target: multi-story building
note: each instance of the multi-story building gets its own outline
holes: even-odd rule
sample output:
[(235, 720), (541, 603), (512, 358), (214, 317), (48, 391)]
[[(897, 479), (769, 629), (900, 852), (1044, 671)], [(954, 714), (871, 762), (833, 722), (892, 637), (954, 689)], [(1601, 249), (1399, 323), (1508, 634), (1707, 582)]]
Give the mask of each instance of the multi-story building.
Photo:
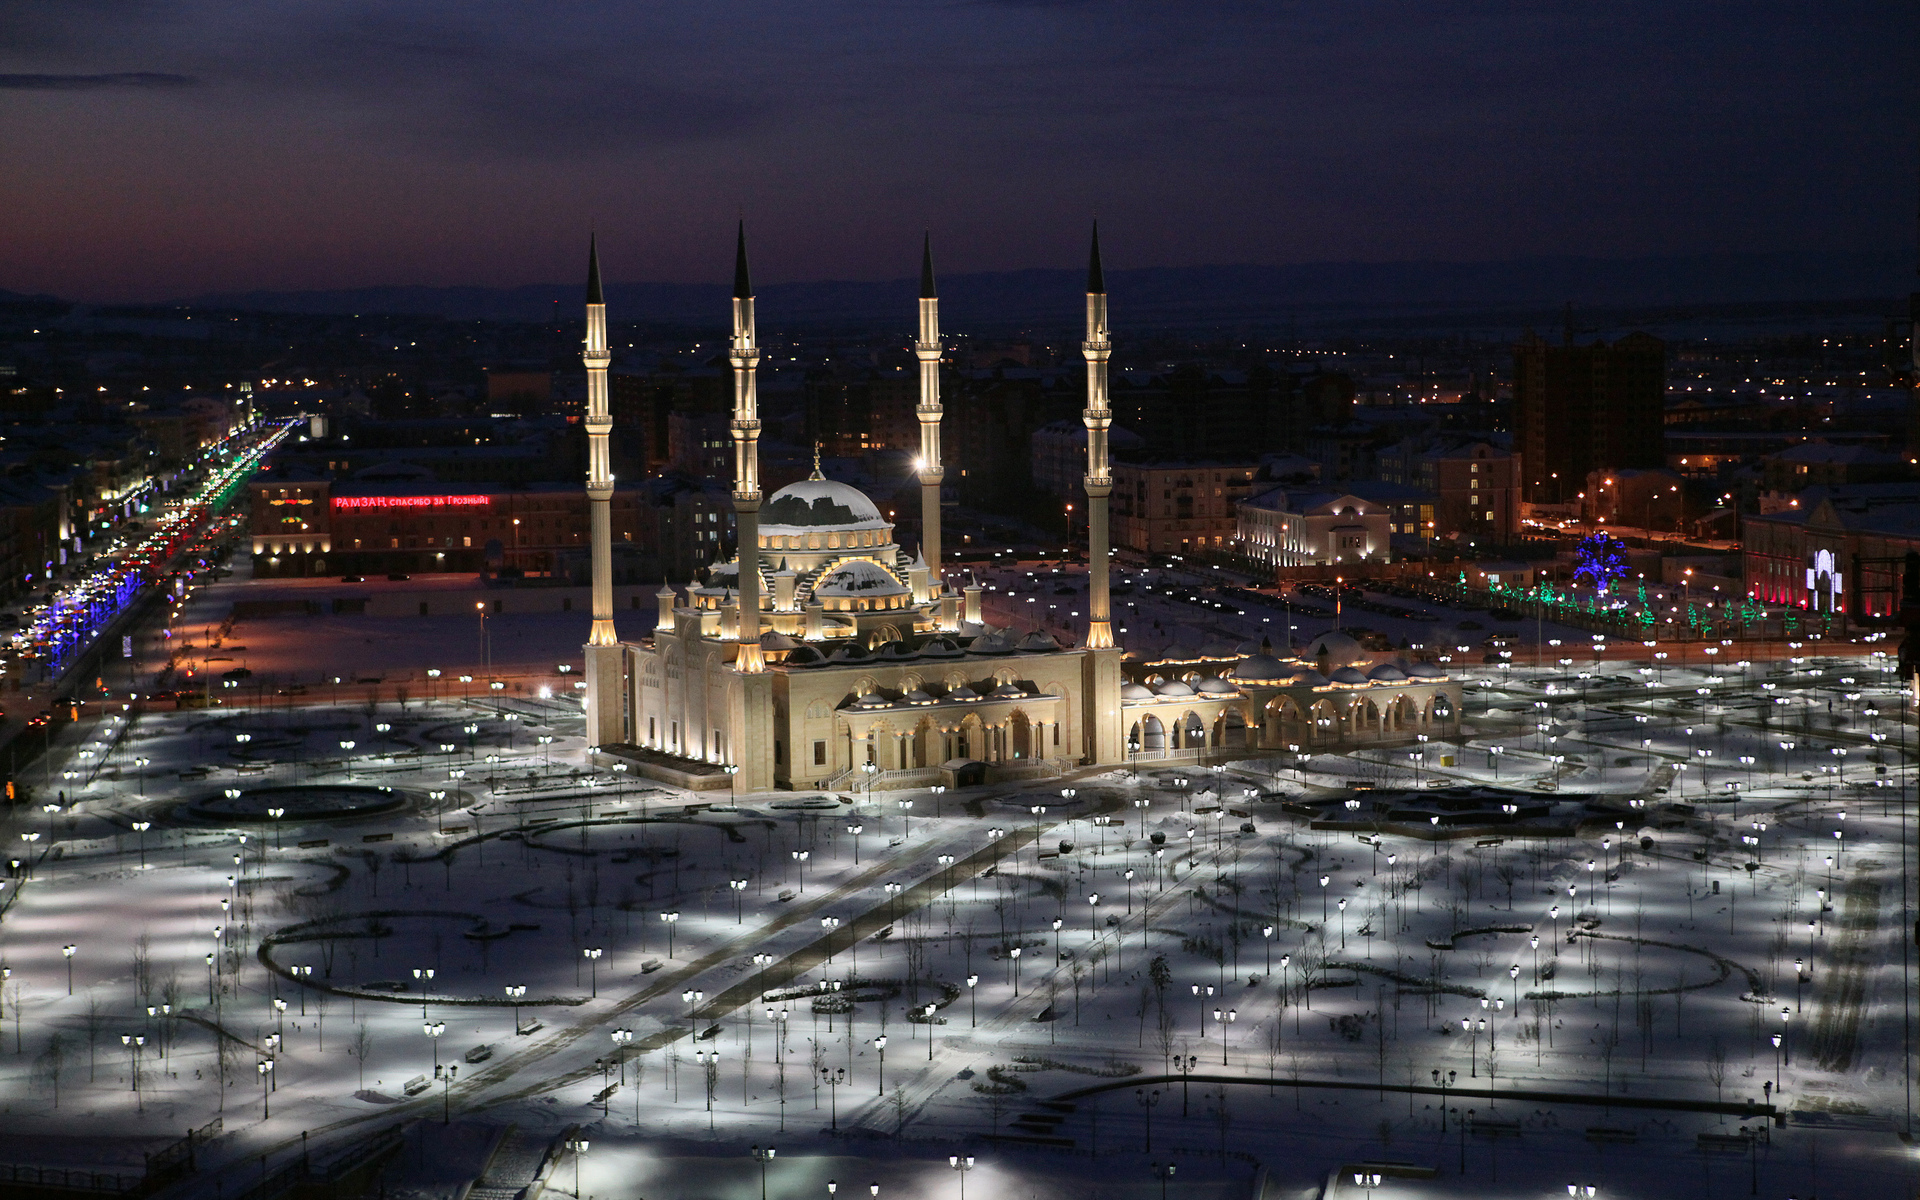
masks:
[(1660, 468), (1664, 462), (1665, 342), (1648, 334), (1634, 332), (1612, 343), (1574, 344), (1571, 338), (1557, 346), (1531, 334), (1514, 346), (1513, 412), (1516, 448), (1523, 463), (1523, 500), (1560, 505), (1573, 499), (1593, 471)]
[(1403, 442), (1378, 454), (1381, 477), (1390, 481), (1415, 486), (1430, 497), (1432, 511), (1423, 518), (1418, 529), (1411, 531), (1430, 538), (1463, 540), (1482, 545), (1504, 543), (1514, 537), (1519, 525), (1521, 468), (1519, 456), (1485, 442), (1420, 446), (1411, 442)]
[[(1033, 484), (1037, 489), (1057, 497), (1071, 497), (1083, 494), (1087, 463), (1085, 426), (1080, 420), (1058, 420), (1035, 430), (1030, 439)], [(1137, 455), (1145, 449), (1145, 441), (1127, 429), (1116, 426), (1109, 431), (1109, 446), (1115, 455)]]
[(1251, 461), (1229, 462), (1203, 460), (1188, 462), (1117, 462), (1113, 464), (1112, 535), (1115, 546), (1151, 553), (1196, 553), (1228, 549), (1236, 531), (1236, 506), (1251, 490), (1259, 465)]
[(1391, 539), (1396, 532), (1393, 508), (1350, 492), (1311, 488), (1300, 489), (1274, 488), (1244, 499), (1237, 505), (1234, 549), (1244, 557), (1277, 567), (1391, 561)]
[(1905, 554), (1920, 550), (1920, 483), (1902, 482), (1811, 489), (1801, 494), (1799, 506), (1767, 514), (1747, 514), (1742, 517), (1741, 540), (1744, 584), (1747, 594), (1763, 602), (1825, 612), (1843, 611), (1855, 617), (1884, 618), (1897, 614), (1903, 599), (1900, 594)]

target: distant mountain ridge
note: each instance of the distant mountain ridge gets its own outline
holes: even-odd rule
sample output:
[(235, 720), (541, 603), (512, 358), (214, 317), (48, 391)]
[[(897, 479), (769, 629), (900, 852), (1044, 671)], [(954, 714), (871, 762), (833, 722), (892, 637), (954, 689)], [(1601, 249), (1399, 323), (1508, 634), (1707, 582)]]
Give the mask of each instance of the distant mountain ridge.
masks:
[[(1132, 325), (1272, 324), (1327, 315), (1325, 310), (1542, 309), (1571, 301), (1576, 307), (1821, 302), (1891, 298), (1911, 290), (1912, 256), (1890, 252), (1840, 254), (1789, 253), (1650, 257), (1631, 259), (1552, 257), (1480, 262), (1346, 262), (1141, 268), (1106, 272), (1115, 312)], [(316, 291), (263, 291), (207, 294), (183, 302), (198, 307), (314, 314), (388, 314), (510, 321), (575, 320), (582, 301), (581, 283), (495, 287), (392, 286)], [(1084, 274), (1076, 269), (1030, 269), (1018, 271), (946, 274), (940, 280), (943, 316), (952, 329), (1071, 325), (1079, 320)], [(911, 321), (918, 280), (903, 278), (871, 282), (826, 280), (762, 285), (757, 291), (764, 328), (882, 327)], [(729, 288), (717, 272), (714, 284), (610, 283), (605, 287), (610, 317), (617, 321), (702, 327), (724, 318)]]

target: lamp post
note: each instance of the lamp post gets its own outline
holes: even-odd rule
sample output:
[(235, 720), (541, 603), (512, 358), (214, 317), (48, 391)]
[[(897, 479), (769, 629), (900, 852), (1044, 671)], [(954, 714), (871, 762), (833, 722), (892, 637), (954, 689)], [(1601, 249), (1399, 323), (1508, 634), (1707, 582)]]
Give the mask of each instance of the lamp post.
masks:
[(451, 1084), (457, 1075), (459, 1065), (449, 1065), (442, 1076), (443, 1088), (443, 1126), (450, 1123), (450, 1092)]
[(519, 1012), (520, 1001), (526, 993), (527, 989), (524, 985), (505, 985), (504, 990), (513, 1006), (515, 1030), (516, 1034), (520, 1033), (521, 1027)]
[(580, 1161), (588, 1151), (590, 1144), (588, 1140), (582, 1139), (574, 1139), (566, 1142), (565, 1146), (573, 1155), (573, 1161), (575, 1181), (574, 1193), (577, 1198), (580, 1191)]
[(859, 866), (859, 836), (864, 830), (864, 825), (860, 823), (853, 823), (846, 826), (847, 832), (852, 835), (854, 848), (854, 866)]
[[(263, 1088), (263, 1121), (270, 1119), (270, 1078), (275, 1065), (275, 1060), (270, 1057), (259, 1059), (256, 1065), (257, 1072), (262, 1082)], [(136, 1041), (143, 1042), (145, 1038), (141, 1038)]]
[(1161, 1200), (1166, 1200), (1166, 1194), (1167, 1184), (1177, 1171), (1174, 1163), (1170, 1162), (1164, 1164), (1156, 1163), (1150, 1164), (1154, 1173), (1159, 1179), (1161, 1187)]
[(969, 974), (965, 980), (970, 1000), (970, 1027), (977, 1027), (977, 993), (976, 988), (979, 978), (977, 974)]
[(1018, 998), (1020, 977), (1019, 968), (1019, 962), (1022, 952), (1022, 948), (1017, 946), (1010, 951), (1010, 958), (1012, 967), (1014, 996)]
[(767, 1165), (776, 1157), (776, 1149), (771, 1146), (763, 1148), (756, 1144), (751, 1147), (751, 1154), (758, 1164), (760, 1170), (761, 1188), (761, 1200), (766, 1200), (766, 1173)]
[(62, 946), (62, 955), (66, 959), (68, 995), (73, 996), (73, 959), (77, 951), (77, 946), (72, 944)]
[(1435, 1083), (1440, 1087), (1442, 1094), (1442, 1104), (1440, 1110), (1442, 1118), (1442, 1133), (1446, 1132), (1446, 1121), (1447, 1109), (1446, 1098), (1447, 1090), (1457, 1078), (1457, 1072), (1449, 1069), (1444, 1075), (1436, 1068), (1430, 1073)]
[(1147, 1152), (1151, 1154), (1151, 1116), (1153, 1108), (1160, 1102), (1163, 1093), (1158, 1089), (1135, 1088), (1136, 1103), (1142, 1108), (1145, 1118), (1145, 1145)]
[(430, 1038), (433, 1049), (435, 1074), (438, 1075), (440, 1067), (438, 1057), (438, 1040), (445, 1031), (446, 1027), (445, 1022), (424, 1022), (422, 1031)]
[(138, 840), (140, 861), (140, 870), (146, 870), (146, 863), (144, 852), (144, 833), (151, 828), (151, 821), (135, 821), (131, 826), (139, 836)]
[(975, 1167), (975, 1157), (970, 1156), (949, 1156), (949, 1166), (959, 1174), (960, 1184), (960, 1200), (964, 1200), (965, 1192), (965, 1174)]
[(666, 926), (668, 932), (669, 942), (668, 958), (672, 959), (674, 955), (674, 933), (680, 914), (676, 911), (659, 912), (659, 918)]
[(422, 984), (422, 1015), (424, 1019), (427, 1015), (427, 991), (436, 973), (434, 968), (415, 968), (412, 972), (414, 978)]
[(837, 1067), (832, 1068), (822, 1067), (820, 1071), (821, 1080), (830, 1087), (830, 1130), (837, 1132), (837, 1086), (846, 1080), (846, 1069)]
[(597, 963), (604, 953), (603, 947), (589, 947), (582, 950), (583, 957), (590, 963), (591, 991), (591, 998), (597, 998)]

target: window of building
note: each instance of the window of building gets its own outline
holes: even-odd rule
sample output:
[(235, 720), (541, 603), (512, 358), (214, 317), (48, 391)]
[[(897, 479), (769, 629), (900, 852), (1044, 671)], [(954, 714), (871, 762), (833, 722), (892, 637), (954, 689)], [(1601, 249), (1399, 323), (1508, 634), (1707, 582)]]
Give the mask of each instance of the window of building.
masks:
[(826, 741), (817, 739), (813, 744), (813, 763), (817, 766), (822, 766), (826, 764)]

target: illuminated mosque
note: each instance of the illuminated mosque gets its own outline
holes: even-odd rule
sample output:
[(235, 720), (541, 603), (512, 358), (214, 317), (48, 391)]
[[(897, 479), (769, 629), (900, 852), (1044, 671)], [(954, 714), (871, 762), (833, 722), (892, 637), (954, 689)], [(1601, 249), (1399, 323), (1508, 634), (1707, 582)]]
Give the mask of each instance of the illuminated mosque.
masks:
[(732, 306), (734, 502), (740, 555), (683, 592), (662, 586), (653, 627), (629, 641), (615, 633), (612, 597), (607, 325), (597, 248), (590, 249), (584, 360), (588, 373), (589, 499), (593, 578), (591, 631), (585, 649), (588, 740), (645, 776), (693, 787), (819, 790), (855, 786), (901, 788), (1046, 776), (1080, 767), (1160, 760), (1183, 762), (1362, 741), (1410, 739), (1419, 731), (1457, 729), (1458, 684), (1432, 662), (1378, 661), (1343, 634), (1324, 637), (1302, 658), (1281, 660), (1257, 647), (1213, 648), (1191, 661), (1128, 661), (1114, 639), (1109, 582), (1109, 327), (1097, 227), (1090, 250), (1085, 317), (1089, 612), (1082, 643), (1062, 646), (1050, 633), (987, 625), (979, 586), (940, 569), (942, 455), (938, 301), (929, 243), (923, 247), (917, 336), (922, 544), (909, 553), (871, 498), (819, 471), (764, 498), (760, 488), (755, 307), (743, 227), (738, 236)]

